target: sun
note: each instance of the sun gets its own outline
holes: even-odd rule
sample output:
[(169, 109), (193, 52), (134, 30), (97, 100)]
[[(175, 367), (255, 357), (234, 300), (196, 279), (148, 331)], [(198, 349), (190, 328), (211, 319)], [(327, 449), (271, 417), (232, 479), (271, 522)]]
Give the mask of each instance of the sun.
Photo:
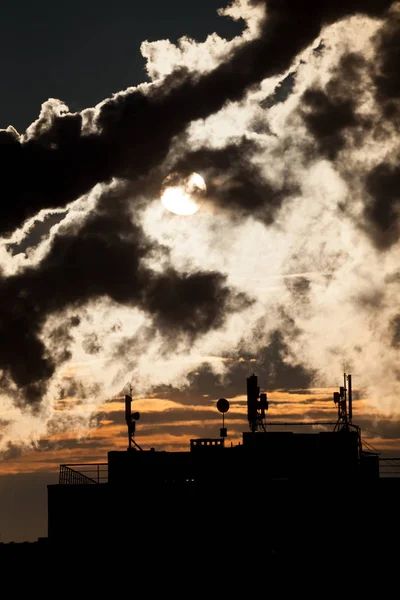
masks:
[(206, 185), (202, 176), (196, 173), (192, 173), (189, 175), (183, 176), (177, 173), (173, 173), (166, 178), (163, 185), (163, 191), (161, 197), (162, 204), (170, 211), (178, 215), (192, 215), (198, 211), (200, 207), (201, 197), (206, 193)]

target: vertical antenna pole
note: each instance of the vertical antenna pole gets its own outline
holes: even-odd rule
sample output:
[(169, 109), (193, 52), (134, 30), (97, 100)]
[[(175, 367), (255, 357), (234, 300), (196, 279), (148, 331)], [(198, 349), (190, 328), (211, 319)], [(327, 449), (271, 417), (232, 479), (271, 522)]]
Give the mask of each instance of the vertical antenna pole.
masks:
[(348, 404), (349, 420), (350, 424), (352, 421), (352, 377), (350, 373), (348, 376)]
[(130, 450), (132, 447), (132, 428), (131, 409), (131, 405), (132, 399), (131, 395), (125, 395), (125, 420), (127, 425), (128, 431), (128, 438), (129, 442), (128, 449)]

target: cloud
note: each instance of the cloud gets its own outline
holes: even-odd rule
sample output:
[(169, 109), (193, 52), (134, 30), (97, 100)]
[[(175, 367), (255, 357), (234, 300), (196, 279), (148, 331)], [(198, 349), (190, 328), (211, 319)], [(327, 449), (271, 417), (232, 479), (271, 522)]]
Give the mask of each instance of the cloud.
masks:
[(400, 16), (398, 3), (394, 4), (387, 20), (376, 36), (377, 60), (374, 81), (376, 88), (376, 95), (378, 100), (382, 105), (384, 115), (389, 119), (395, 121), (399, 116), (400, 80), (399, 74), (397, 66), (399, 61), (400, 53)]
[(236, 21), (243, 20), (246, 25), (242, 34), (229, 41), (222, 38), (214, 33), (210, 34), (204, 42), (200, 43), (185, 36), (179, 39), (177, 45), (167, 40), (160, 40), (152, 42), (144, 41), (141, 46), (141, 52), (146, 61), (146, 71), (151, 80), (161, 79), (181, 68), (185, 68), (192, 73), (205, 73), (211, 71), (225, 60), (227, 55), (231, 54), (236, 49), (258, 36), (260, 32), (260, 27), (265, 16), (265, 8), (261, 5), (257, 8), (248, 0), (237, 0), (230, 5), (218, 11), (219, 15), (231, 18)]
[[(119, 93), (101, 103), (94, 112), (70, 113), (63, 102), (52, 98), (44, 103), (39, 118), (27, 131), (22, 140), (17, 139), (12, 131), (3, 131), (0, 149), (1, 163), (3, 167), (2, 186), (4, 195), (12, 199), (12, 203), (3, 214), (1, 220), (1, 232), (8, 234), (41, 209), (62, 207), (89, 191), (97, 183), (110, 181), (113, 176), (134, 179), (146, 174), (166, 157), (173, 137), (184, 131), (191, 121), (205, 118), (221, 109), (227, 101), (239, 101), (250, 86), (260, 83), (264, 79), (284, 72), (299, 52), (305, 49), (320, 33), (323, 26), (357, 12), (380, 16), (391, 4), (390, 0), (344, 1), (322, 5), (311, 0), (279, 2), (266, 0), (267, 15), (259, 29), (259, 35), (232, 49), (221, 63), (210, 71), (202, 74), (192, 73), (186, 65), (173, 71), (159, 83), (142, 86)], [(82, 136), (83, 118), (91, 123), (91, 130)], [(14, 178), (16, 173), (23, 173), (23, 177)]]
[[(399, 378), (393, 328), (396, 316), (398, 248), (397, 141), (393, 124), (398, 99), (393, 41), (397, 41), (396, 6), (387, 0), (350, 0), (331, 3), (240, 0), (220, 13), (246, 22), (243, 34), (229, 43), (213, 35), (201, 44), (184, 38), (175, 47), (167, 41), (143, 45), (152, 82), (120, 92), (94, 107), (73, 115), (61, 100), (51, 99), (44, 103), (39, 117), (21, 137), (12, 127), (0, 134), (3, 203), (0, 224), (2, 234), (0, 292), (2, 310), (0, 356), (4, 397), (0, 406), (14, 411), (3, 444), (27, 431), (34, 438), (42, 436), (48, 424), (86, 420), (100, 398), (120, 391), (126, 381), (135, 385), (137, 395), (165, 387), (178, 396), (195, 372), (215, 391), (237, 393), (253, 364), (270, 388), (308, 387), (313, 377), (330, 386), (345, 362), (353, 365), (366, 393), (394, 412)], [(199, 171), (205, 177), (208, 193), (199, 212), (188, 220), (166, 214), (158, 199), (164, 177), (175, 169)], [(53, 408), (63, 390), (80, 377), (84, 382), (69, 391), (80, 397), (71, 400), (71, 411)], [(37, 410), (30, 429), (24, 413), (26, 402)], [(91, 405), (87, 391), (96, 380), (99, 393)], [(386, 397), (378, 401), (383, 380)], [(192, 381), (199, 403), (201, 395)]]
[(247, 216), (257, 218), (269, 225), (273, 222), (277, 211), (285, 200), (298, 190), (288, 180), (281, 186), (269, 182), (263, 174), (261, 169), (252, 161), (252, 157), (258, 154), (260, 150), (255, 142), (242, 138), (221, 148), (213, 149), (205, 147), (185, 154), (173, 167), (178, 171), (192, 171), (196, 168), (207, 182), (208, 198), (219, 210), (225, 210), (235, 219), (240, 219)]
[[(249, 301), (244, 294), (235, 294), (226, 284), (226, 279), (221, 273), (199, 270), (189, 273), (179, 273), (170, 265), (161, 272), (156, 272), (146, 267), (142, 260), (151, 252), (159, 252), (168, 260), (168, 254), (165, 248), (147, 239), (139, 225), (134, 223), (117, 190), (103, 194), (94, 212), (89, 214), (78, 231), (75, 224), (65, 225), (53, 241), (48, 253), (39, 264), (0, 281), (4, 309), (1, 330), (3, 352), (0, 352), (0, 366), (20, 389), (19, 396), (33, 403), (40, 401), (45, 392), (47, 383), (57, 367), (71, 357), (69, 348), (74, 329), (80, 322), (79, 316), (73, 315), (46, 332), (46, 343), (41, 337), (41, 331), (48, 317), (70, 308), (81, 311), (90, 300), (106, 296), (117, 304), (139, 308), (150, 315), (157, 331), (166, 336), (188, 336), (192, 339), (222, 325), (228, 313), (246, 307)], [(87, 352), (87, 336), (84, 346)]]
[(372, 224), (372, 233), (375, 242), (379, 248), (385, 249), (398, 242), (400, 235), (399, 219), (400, 201), (400, 194), (399, 190), (400, 180), (400, 166), (394, 167), (390, 164), (383, 162), (378, 165), (371, 170), (366, 179), (366, 191), (368, 199), (366, 203), (365, 212), (366, 216)]
[(208, 405), (211, 399), (215, 402), (219, 397), (233, 397), (246, 391), (246, 378), (253, 372), (257, 373), (262, 389), (270, 391), (281, 389), (301, 387), (305, 388), (311, 384), (313, 379), (313, 373), (308, 371), (300, 364), (295, 365), (285, 361), (288, 355), (288, 348), (284, 341), (284, 334), (276, 329), (272, 334), (268, 345), (258, 348), (255, 352), (250, 354), (248, 345), (245, 341), (242, 348), (227, 350), (223, 358), (223, 368), (220, 373), (216, 372), (212, 365), (207, 363), (198, 366), (195, 370), (188, 373), (186, 379), (186, 384), (178, 388), (162, 385), (154, 388), (153, 393), (184, 404), (199, 405)]

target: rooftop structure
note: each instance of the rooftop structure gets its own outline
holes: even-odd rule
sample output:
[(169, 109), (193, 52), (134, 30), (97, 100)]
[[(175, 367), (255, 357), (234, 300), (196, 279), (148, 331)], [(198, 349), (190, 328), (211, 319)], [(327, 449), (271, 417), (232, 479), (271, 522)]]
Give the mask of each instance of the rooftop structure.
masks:
[(300, 519), (314, 525), (329, 516), (339, 529), (350, 526), (360, 529), (362, 523), (366, 496), (374, 495), (376, 507), (390, 506), (398, 496), (400, 479), (379, 478), (379, 456), (364, 451), (359, 427), (352, 423), (351, 376), (345, 376), (345, 384), (333, 397), (339, 411), (337, 421), (330, 423), (331, 431), (321, 430), (314, 433), (295, 433), (291, 431), (275, 431), (266, 423), (267, 393), (260, 393), (256, 375), (251, 375), (247, 381), (247, 399), (249, 430), (243, 432), (241, 444), (225, 445), (227, 434), (224, 418), (229, 408), (228, 400), (220, 399), (217, 404), (224, 420), (219, 437), (192, 439), (188, 451), (178, 452), (145, 450), (135, 442), (133, 423), (140, 419), (137, 412), (132, 420), (131, 395), (126, 398), (126, 419), (128, 430), (128, 450), (108, 452), (108, 463), (88, 465), (61, 465), (59, 485), (48, 485), (48, 532), (50, 546), (65, 547), (78, 541), (81, 547), (110, 549), (124, 543), (128, 537), (150, 552), (154, 544), (159, 548), (163, 540), (178, 540), (181, 547), (190, 547), (197, 540), (207, 547), (213, 544), (219, 531), (225, 543), (241, 539), (253, 544), (257, 533), (268, 521), (268, 536), (265, 542), (271, 552), (278, 547), (298, 547), (300, 540), (295, 532)]

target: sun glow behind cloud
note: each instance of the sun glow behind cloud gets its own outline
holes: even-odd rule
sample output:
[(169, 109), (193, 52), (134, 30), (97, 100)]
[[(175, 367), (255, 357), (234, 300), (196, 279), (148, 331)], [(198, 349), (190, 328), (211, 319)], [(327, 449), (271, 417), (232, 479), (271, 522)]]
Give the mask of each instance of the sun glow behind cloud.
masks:
[(206, 190), (206, 185), (203, 178), (198, 173), (192, 173), (189, 177), (181, 179), (180, 185), (169, 185), (169, 178), (164, 183), (164, 190), (161, 197), (162, 204), (170, 211), (178, 215), (182, 215), (187, 216), (192, 215), (200, 209), (199, 197), (205, 194)]

